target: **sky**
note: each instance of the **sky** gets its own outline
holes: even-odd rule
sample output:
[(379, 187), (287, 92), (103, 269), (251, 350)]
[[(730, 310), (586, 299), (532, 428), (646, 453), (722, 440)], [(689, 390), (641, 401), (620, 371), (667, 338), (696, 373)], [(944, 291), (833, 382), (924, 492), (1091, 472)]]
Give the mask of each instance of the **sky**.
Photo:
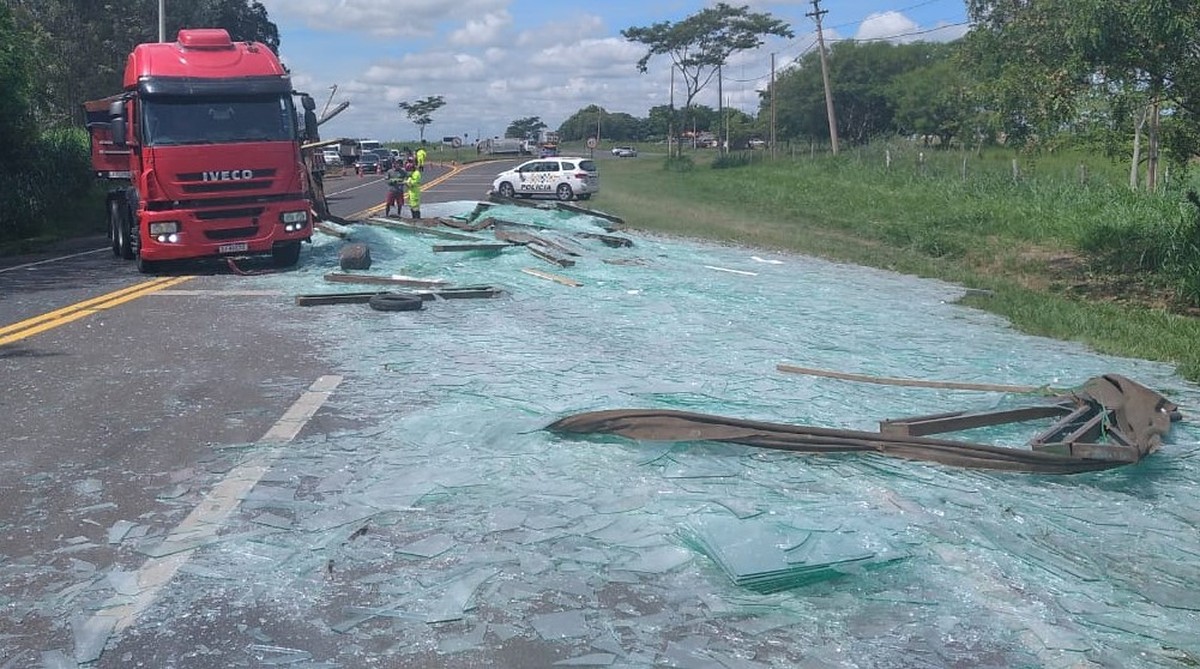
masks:
[[(572, 114), (590, 105), (645, 118), (650, 108), (671, 101), (671, 67), (669, 56), (653, 56), (644, 75), (636, 66), (647, 47), (622, 38), (623, 29), (681, 20), (714, 3), (697, 0), (607, 0), (551, 2), (544, 0), (260, 0), (279, 29), (281, 57), (292, 73), (294, 89), (313, 95), (319, 112), (348, 100), (350, 107), (320, 127), (322, 138), (354, 137), (403, 142), (415, 140), (420, 132), (397, 105), (437, 95), (446, 102), (433, 116), (424, 137), (434, 142), (455, 135), (468, 144), (482, 138), (502, 136), (512, 121), (536, 116), (554, 130)], [(964, 0), (823, 0), (823, 31), (827, 46), (837, 40), (949, 41), (967, 32)], [(812, 0), (732, 0), (731, 5), (747, 4), (789, 24), (795, 35), (792, 39), (769, 38), (760, 49), (733, 55), (724, 69), (724, 105), (756, 115), (760, 93), (770, 82), (772, 52), (778, 72), (817, 46)], [(696, 103), (719, 107), (715, 82), (697, 96)], [(683, 86), (676, 82), (675, 103), (683, 104)]]

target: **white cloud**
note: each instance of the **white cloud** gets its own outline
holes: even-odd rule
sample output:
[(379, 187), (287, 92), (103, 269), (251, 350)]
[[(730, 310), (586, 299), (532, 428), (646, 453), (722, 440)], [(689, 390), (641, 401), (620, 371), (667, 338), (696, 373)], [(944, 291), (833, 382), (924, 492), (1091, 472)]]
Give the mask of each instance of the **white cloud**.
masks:
[(512, 16), (504, 10), (486, 14), (480, 19), (472, 19), (462, 28), (453, 32), (449, 38), (449, 43), (454, 46), (471, 47), (484, 47), (504, 43), (511, 32), (512, 26)]
[(918, 32), (920, 28), (918, 24), (897, 11), (870, 14), (860, 25), (858, 30), (854, 37), (857, 40), (884, 40), (907, 41), (903, 36), (909, 34)]
[(508, 4), (507, 0), (357, 0), (263, 0), (273, 21), (277, 22), (291, 18), (298, 19), (314, 30), (363, 34), (386, 38), (405, 37), (426, 37), (433, 33), (442, 21), (469, 21), (476, 17), (503, 10)]

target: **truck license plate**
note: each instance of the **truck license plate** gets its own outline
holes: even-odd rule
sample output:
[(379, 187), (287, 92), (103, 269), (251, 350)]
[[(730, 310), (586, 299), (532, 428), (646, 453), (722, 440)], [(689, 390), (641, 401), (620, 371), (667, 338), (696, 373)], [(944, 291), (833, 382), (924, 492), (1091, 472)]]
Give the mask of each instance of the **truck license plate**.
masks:
[(244, 242), (237, 243), (234, 243), (221, 245), (217, 248), (219, 253), (229, 253), (246, 251), (248, 248), (248, 243)]

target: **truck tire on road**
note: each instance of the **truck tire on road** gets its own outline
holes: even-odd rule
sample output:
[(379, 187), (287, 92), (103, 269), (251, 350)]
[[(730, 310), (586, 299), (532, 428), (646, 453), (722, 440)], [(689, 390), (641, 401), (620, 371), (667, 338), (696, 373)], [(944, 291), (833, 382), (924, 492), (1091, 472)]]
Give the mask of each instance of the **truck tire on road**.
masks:
[(132, 230), (131, 216), (127, 205), (119, 198), (109, 199), (109, 216), (110, 234), (112, 238), (112, 250), (116, 256), (128, 260), (134, 258), (134, 249), (131, 238)]
[(419, 297), (394, 293), (380, 293), (371, 297), (368, 303), (371, 308), (380, 311), (414, 311), (423, 309), (423, 300)]
[(297, 264), (301, 250), (301, 241), (288, 241), (286, 242), (278, 242), (273, 245), (272, 252), (272, 257), (273, 265), (277, 268), (291, 267)]

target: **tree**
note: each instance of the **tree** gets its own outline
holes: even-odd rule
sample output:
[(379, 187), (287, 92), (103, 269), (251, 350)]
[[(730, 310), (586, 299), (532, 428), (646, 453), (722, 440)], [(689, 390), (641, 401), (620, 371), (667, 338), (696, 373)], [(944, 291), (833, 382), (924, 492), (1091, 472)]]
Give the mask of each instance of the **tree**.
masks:
[[(1160, 120), (1167, 109), (1172, 120), (1186, 121), (1200, 112), (1200, 47), (1200, 5), (1192, 0), (967, 0), (968, 14), (974, 24), (966, 39), (968, 61), (983, 83), (982, 89), (1009, 136), (1019, 140), (1050, 133), (1075, 118), (1087, 90), (1097, 85), (1112, 89), (1142, 92), (1144, 112), (1125, 120), (1131, 129), (1145, 127), (1149, 146), (1148, 187), (1154, 187)], [(1182, 149), (1192, 155), (1199, 149), (1194, 145)]]
[[(38, 77), (39, 85), (33, 108), (42, 126), (79, 126), (82, 122), (81, 102), (114, 94), (121, 90), (126, 58), (135, 45), (158, 40), (158, 3), (153, 0), (129, 0), (119, 5), (88, 0), (3, 0), (25, 33), (26, 47), (40, 54)], [(261, 2), (248, 0), (203, 0), (190, 3), (166, 2), (166, 38), (171, 41), (182, 27), (224, 27), (235, 40), (259, 40), (276, 51), (279, 45), (278, 29), (269, 19)]]
[(444, 96), (430, 96), (414, 102), (401, 101), (397, 106), (405, 112), (410, 121), (419, 127), (420, 135), (420, 143), (425, 144), (424, 133), (426, 126), (432, 123), (432, 114), (445, 105)]
[(185, 3), (177, 3), (185, 6), (180, 10), (186, 13), (180, 22), (180, 26), (193, 28), (216, 27), (226, 29), (235, 41), (255, 41), (263, 43), (278, 55), (280, 40), (277, 26), (269, 20), (266, 8), (258, 0), (203, 0), (190, 6)]
[(32, 113), (32, 101), (35, 88), (33, 82), (32, 55), (27, 49), (10, 46), (21, 44), (29, 38), (19, 30), (8, 8), (0, 3), (0, 88), (4, 93), (0, 97), (0, 165), (19, 165), (24, 148), (32, 144), (37, 132)]
[(689, 113), (694, 99), (712, 80), (731, 55), (761, 46), (766, 35), (791, 38), (793, 33), (788, 25), (766, 13), (751, 12), (748, 5), (734, 7), (721, 2), (677, 22), (659, 22), (646, 27), (630, 27), (621, 32), (628, 41), (645, 44), (649, 51), (637, 62), (638, 72), (647, 73), (649, 60), (656, 55), (668, 55), (681, 76), (685, 90), (684, 114)]
[(547, 126), (538, 116), (533, 116), (515, 120), (511, 122), (505, 132), (505, 138), (512, 138), (525, 139), (536, 134)]

